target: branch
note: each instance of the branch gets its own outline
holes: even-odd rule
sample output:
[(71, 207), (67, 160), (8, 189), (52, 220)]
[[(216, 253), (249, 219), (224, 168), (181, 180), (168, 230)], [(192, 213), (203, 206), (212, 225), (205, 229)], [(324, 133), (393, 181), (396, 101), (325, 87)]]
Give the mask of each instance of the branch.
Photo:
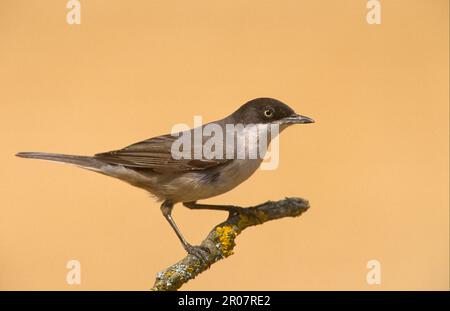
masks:
[(209, 268), (212, 264), (233, 254), (233, 249), (235, 245), (235, 238), (245, 229), (249, 227), (264, 223), (268, 221), (288, 217), (295, 217), (299, 216), (309, 208), (309, 201), (299, 198), (288, 198), (276, 202), (270, 201), (253, 207), (247, 208), (245, 213), (234, 214), (230, 214), (227, 220), (214, 227), (207, 237), (200, 245), (210, 251), (206, 262), (201, 261), (196, 257), (192, 255), (188, 255), (175, 264), (158, 273), (152, 290), (159, 291), (164, 291), (177, 290), (184, 284), (193, 279), (198, 275)]

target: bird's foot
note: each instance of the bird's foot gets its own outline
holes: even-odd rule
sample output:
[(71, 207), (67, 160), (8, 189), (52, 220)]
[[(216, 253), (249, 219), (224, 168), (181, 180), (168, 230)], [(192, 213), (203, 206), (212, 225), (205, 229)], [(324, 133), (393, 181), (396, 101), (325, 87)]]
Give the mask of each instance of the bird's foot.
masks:
[(204, 264), (208, 262), (208, 260), (210, 253), (209, 249), (205, 247), (201, 246), (195, 246), (188, 244), (185, 247), (185, 251), (186, 249), (187, 253), (194, 256), (198, 259)]

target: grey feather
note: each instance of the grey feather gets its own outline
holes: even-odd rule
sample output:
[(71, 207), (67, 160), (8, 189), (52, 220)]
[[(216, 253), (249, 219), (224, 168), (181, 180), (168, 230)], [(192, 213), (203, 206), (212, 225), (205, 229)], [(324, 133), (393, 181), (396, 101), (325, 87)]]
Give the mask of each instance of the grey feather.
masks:
[(22, 158), (28, 158), (45, 160), (52, 161), (67, 163), (75, 165), (80, 167), (97, 171), (101, 170), (102, 167), (106, 165), (106, 163), (94, 158), (95, 157), (73, 155), (59, 154), (54, 153), (32, 152), (20, 152), (15, 155)]

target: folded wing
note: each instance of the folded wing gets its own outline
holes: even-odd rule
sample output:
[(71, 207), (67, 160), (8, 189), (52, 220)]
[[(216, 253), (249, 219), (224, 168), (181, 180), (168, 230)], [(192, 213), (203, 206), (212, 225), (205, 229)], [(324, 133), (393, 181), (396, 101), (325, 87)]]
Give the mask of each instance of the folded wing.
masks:
[(116, 164), (132, 168), (150, 169), (156, 172), (184, 172), (209, 169), (226, 163), (231, 160), (225, 159), (194, 159), (192, 150), (188, 150), (192, 156), (188, 159), (176, 159), (171, 156), (172, 145), (178, 137), (170, 135), (164, 135), (145, 140), (131, 145), (119, 150), (96, 154), (94, 157), (104, 162), (112, 164)]

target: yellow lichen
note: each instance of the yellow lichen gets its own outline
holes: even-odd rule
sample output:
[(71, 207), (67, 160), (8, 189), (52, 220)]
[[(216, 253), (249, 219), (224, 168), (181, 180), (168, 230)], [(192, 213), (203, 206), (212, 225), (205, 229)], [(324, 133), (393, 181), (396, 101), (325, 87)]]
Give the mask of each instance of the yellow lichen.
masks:
[(238, 226), (240, 229), (245, 228), (251, 225), (251, 223), (250, 219), (247, 215), (243, 214), (240, 214), (239, 217)]
[(232, 226), (225, 226), (221, 227), (217, 227), (215, 231), (220, 244), (220, 247), (223, 257), (227, 257), (233, 254), (232, 250), (235, 245), (234, 240), (237, 234), (233, 228)]
[(194, 272), (194, 268), (190, 266), (189, 265), (186, 269), (187, 272), (191, 274), (192, 273)]
[(248, 214), (250, 215), (244, 214), (239, 214), (239, 217), (238, 226), (240, 230), (244, 229), (247, 227), (261, 223), (262, 223), (268, 220), (268, 218), (267, 214), (261, 211), (256, 211), (254, 215)]
[(168, 270), (164, 273), (164, 277), (166, 278), (170, 278), (174, 273), (174, 271), (172, 270)]
[(261, 222), (262, 223), (266, 222), (268, 220), (268, 216), (265, 212), (261, 211), (257, 211), (256, 213), (257, 217)]

